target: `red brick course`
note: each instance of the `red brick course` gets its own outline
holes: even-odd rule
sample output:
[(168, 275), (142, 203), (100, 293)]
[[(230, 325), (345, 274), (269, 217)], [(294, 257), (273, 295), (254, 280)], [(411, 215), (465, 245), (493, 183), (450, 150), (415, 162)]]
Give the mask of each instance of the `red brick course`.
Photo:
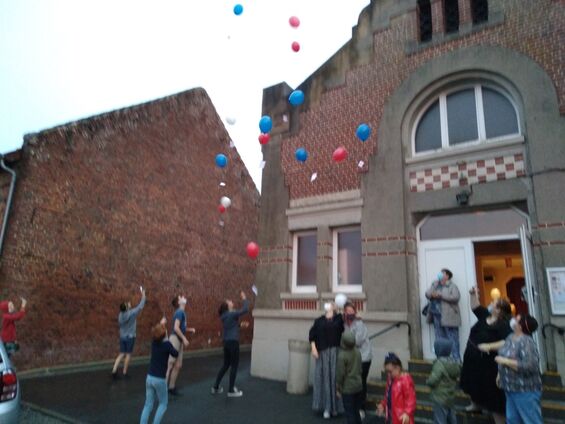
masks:
[[(259, 195), (236, 150), (229, 148), (229, 138), (207, 94), (200, 88), (163, 99), (69, 124), (26, 137), (20, 160), (12, 164), (19, 176), (5, 246), (0, 265), (0, 292), (2, 298), (27, 297), (30, 311), (17, 328), (22, 349), (15, 357), (19, 369), (112, 358), (117, 353), (118, 343), (117, 317), (119, 304), (124, 300), (139, 301), (139, 284), (147, 289), (148, 303), (138, 320), (138, 338), (135, 355), (149, 353), (149, 327), (163, 316), (172, 317), (171, 297), (184, 292), (188, 298), (189, 325), (197, 328), (197, 334), (192, 338), (191, 349), (220, 345), (220, 324), (215, 311), (225, 295), (236, 299), (238, 288), (250, 289), (255, 273), (255, 263), (245, 255), (245, 244), (257, 236)], [(222, 195), (232, 197), (232, 207), (223, 215), (224, 227), (220, 226), (217, 206)], [(220, 151), (228, 156), (230, 164), (223, 170), (214, 166), (214, 157)], [(10, 175), (2, 172), (0, 186), (4, 199)], [(243, 331), (243, 342), (250, 343), (252, 328)]]

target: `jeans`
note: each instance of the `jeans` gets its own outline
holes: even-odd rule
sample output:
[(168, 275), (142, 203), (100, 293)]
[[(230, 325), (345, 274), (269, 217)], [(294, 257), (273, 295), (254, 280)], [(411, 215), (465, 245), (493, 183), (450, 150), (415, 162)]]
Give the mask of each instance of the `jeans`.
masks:
[(440, 317), (435, 316), (433, 321), (434, 327), (435, 339), (444, 338), (452, 342), (452, 352), (451, 357), (458, 362), (461, 362), (460, 354), (459, 331), (459, 327), (445, 327), (441, 325)]
[(359, 408), (365, 410), (365, 406), (367, 395), (367, 380), (369, 372), (371, 365), (371, 361), (367, 361), (369, 362), (363, 362), (362, 365), (362, 378), (363, 390), (361, 396), (361, 408)]
[(224, 376), (228, 369), (230, 369), (229, 388), (230, 393), (234, 390), (238, 367), (239, 361), (239, 342), (234, 340), (229, 340), (224, 342), (224, 363), (217, 376), (216, 382), (214, 386), (217, 390)]
[(361, 420), (359, 412), (361, 408), (362, 404), (361, 400), (362, 396), (362, 392), (352, 394), (342, 394), (343, 405), (344, 407), (346, 420), (347, 424), (361, 424)]
[(541, 424), (543, 423), (541, 411), (541, 406), (540, 402), (541, 398), (541, 392), (537, 391), (531, 392), (511, 392), (505, 391), (506, 397), (506, 414), (507, 424)]
[(456, 412), (454, 408), (445, 407), (434, 402), (433, 405), (433, 420), (434, 424), (457, 424)]
[(158, 399), (158, 407), (152, 424), (158, 424), (160, 423), (167, 408), (168, 402), (168, 398), (167, 383), (165, 378), (159, 378), (149, 375), (148, 374), (146, 381), (146, 400), (141, 417), (140, 424), (147, 424), (154, 405), (155, 397)]

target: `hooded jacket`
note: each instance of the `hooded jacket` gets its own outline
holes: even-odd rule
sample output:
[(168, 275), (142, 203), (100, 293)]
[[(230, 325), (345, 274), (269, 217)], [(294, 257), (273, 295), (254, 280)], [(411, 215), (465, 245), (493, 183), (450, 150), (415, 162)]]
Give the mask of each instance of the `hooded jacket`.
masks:
[(17, 340), (16, 333), (15, 321), (22, 319), (25, 315), (25, 310), (23, 309), (17, 312), (13, 313), (9, 313), (8, 305), (9, 301), (0, 302), (0, 310), (3, 313), (2, 318), (2, 323), (1, 340), (5, 343), (12, 343)]
[(354, 334), (349, 331), (345, 331), (341, 338), (341, 344), (337, 359), (336, 382), (336, 387), (339, 392), (343, 394), (355, 394), (361, 392), (363, 388), (361, 375), (362, 373), (362, 361), (361, 354), (357, 348)]
[(443, 339), (437, 339), (434, 344), (435, 351), (438, 358), (434, 361), (430, 375), (425, 383), (431, 387), (431, 400), (436, 403), (444, 407), (453, 407), (455, 400), (457, 386), (461, 368), (460, 364), (450, 359), (452, 348), (452, 344), (449, 340)]
[[(390, 419), (391, 424), (402, 424), (401, 416), (405, 413), (409, 416), (409, 424), (415, 424), (415, 419), (414, 417), (416, 409), (416, 395), (414, 383), (412, 377), (407, 373), (402, 373), (401, 375), (393, 379), (389, 377), (387, 383), (385, 390), (385, 397), (381, 402), (381, 404), (385, 410), (387, 419)], [(392, 392), (391, 396), (392, 400), (392, 406), (390, 410), (388, 409), (386, 395), (390, 389)]]

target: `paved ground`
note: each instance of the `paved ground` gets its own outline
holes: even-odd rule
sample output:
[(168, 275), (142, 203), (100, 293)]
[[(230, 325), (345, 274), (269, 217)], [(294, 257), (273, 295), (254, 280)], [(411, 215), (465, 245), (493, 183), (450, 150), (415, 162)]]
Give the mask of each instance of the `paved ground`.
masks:
[[(184, 396), (171, 399), (163, 423), (185, 423), (214, 424), (219, 423), (242, 424), (260, 423), (273, 424), (286, 423), (306, 424), (327, 422), (311, 412), (311, 395), (299, 396), (288, 395), (285, 390), (285, 384), (252, 378), (249, 373), (250, 353), (243, 353), (237, 383), (238, 387), (244, 391), (244, 397), (237, 399), (228, 399), (225, 395), (213, 396), (209, 392), (216, 372), (221, 362), (221, 357), (196, 358), (186, 359), (178, 383)], [(112, 382), (108, 372), (97, 371), (52, 377), (46, 377), (22, 381), (22, 394), (24, 400), (67, 416), (84, 423), (138, 423), (145, 397), (145, 389), (146, 365), (131, 368), (131, 379)], [(346, 420), (342, 417), (330, 421), (342, 423)], [(227, 374), (223, 386), (227, 388)]]

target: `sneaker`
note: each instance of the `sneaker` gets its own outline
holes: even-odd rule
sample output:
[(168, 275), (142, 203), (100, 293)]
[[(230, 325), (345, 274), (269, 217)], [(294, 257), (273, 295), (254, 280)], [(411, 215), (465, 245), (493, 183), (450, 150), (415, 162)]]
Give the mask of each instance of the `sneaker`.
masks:
[(477, 405), (475, 403), (471, 403), (471, 404), (465, 407), (465, 411), (468, 412), (480, 412), (481, 410), (481, 408)]
[(359, 413), (361, 420), (364, 420), (366, 415), (365, 411), (363, 410), (359, 410)]
[(111, 375), (113, 380), (118, 380), (119, 378), (119, 374), (116, 372), (112, 372), (112, 374)]
[(182, 394), (176, 389), (178, 388), (171, 388), (173, 389), (168, 389), (168, 393), (173, 396), (182, 396)]
[(243, 392), (235, 387), (234, 386), (233, 390), (228, 392), (227, 395), (229, 397), (234, 397), (232, 398), (239, 397), (243, 396)]
[(223, 393), (224, 390), (221, 386), (217, 388), (213, 387), (211, 389), (211, 394), (216, 395), (214, 394), (219, 394)]
[(323, 418), (325, 419), (329, 419), (330, 417), (330, 412), (326, 410), (326, 411), (323, 412)]

